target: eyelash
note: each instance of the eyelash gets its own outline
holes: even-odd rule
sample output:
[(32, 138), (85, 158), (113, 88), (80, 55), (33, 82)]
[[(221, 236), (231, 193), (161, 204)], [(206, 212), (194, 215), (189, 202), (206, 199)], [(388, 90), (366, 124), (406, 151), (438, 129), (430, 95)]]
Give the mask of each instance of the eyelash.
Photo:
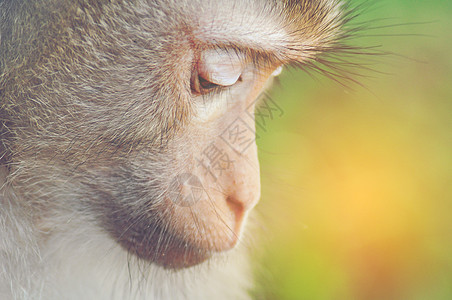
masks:
[(202, 76), (198, 75), (198, 81), (200, 88), (204, 89), (205, 90), (211, 90), (216, 88), (220, 88), (221, 86), (217, 84), (211, 82), (203, 78)]
[(192, 75), (192, 77), (190, 81), (190, 86), (191, 90), (194, 95), (205, 95), (214, 91), (222, 87), (218, 85), (213, 83), (212, 83), (207, 80), (203, 78), (196, 72)]

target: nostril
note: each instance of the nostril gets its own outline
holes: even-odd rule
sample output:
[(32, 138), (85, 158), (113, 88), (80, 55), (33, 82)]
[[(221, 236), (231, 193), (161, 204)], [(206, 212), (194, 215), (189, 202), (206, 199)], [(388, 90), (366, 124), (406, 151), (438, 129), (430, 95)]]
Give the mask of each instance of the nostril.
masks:
[(229, 196), (226, 200), (229, 208), (234, 215), (235, 219), (235, 226), (234, 231), (239, 233), (245, 210), (243, 203), (242, 203), (233, 197)]

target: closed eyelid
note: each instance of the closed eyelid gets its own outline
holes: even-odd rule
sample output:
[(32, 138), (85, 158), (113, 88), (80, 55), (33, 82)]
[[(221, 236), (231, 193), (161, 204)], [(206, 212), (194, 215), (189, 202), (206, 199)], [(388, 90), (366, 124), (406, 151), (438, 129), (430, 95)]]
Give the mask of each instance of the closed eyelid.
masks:
[(239, 53), (220, 49), (212, 49), (204, 51), (201, 55), (197, 66), (199, 75), (206, 80), (215, 84), (222, 86), (230, 86), (236, 83), (240, 77), (244, 69), (245, 63), (245, 56)]

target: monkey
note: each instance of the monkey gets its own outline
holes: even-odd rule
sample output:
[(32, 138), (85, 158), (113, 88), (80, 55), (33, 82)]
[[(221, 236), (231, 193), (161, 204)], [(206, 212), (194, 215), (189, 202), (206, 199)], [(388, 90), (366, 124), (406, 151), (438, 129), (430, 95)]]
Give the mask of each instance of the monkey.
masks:
[(0, 182), (0, 299), (249, 299), (253, 284), (248, 250), (248, 219), (260, 196), (260, 181), (253, 112), (262, 94), (284, 66), (308, 67), (318, 63), (329, 64), (324, 54), (345, 53), (348, 48), (342, 42), (350, 33), (346, 25), (354, 15), (348, 4), (337, 0), (0, 0)]

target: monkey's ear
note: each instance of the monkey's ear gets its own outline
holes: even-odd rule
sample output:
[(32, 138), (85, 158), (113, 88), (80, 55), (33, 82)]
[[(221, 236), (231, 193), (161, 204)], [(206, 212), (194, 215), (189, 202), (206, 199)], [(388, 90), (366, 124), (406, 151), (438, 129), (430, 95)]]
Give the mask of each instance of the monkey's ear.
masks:
[(193, 91), (200, 94), (204, 94), (215, 88), (227, 87), (233, 85), (238, 81), (242, 74), (245, 63), (245, 57), (239, 53), (233, 51), (229, 51), (221, 49), (210, 49), (202, 52), (199, 59), (195, 64), (191, 80), (191, 86)]

